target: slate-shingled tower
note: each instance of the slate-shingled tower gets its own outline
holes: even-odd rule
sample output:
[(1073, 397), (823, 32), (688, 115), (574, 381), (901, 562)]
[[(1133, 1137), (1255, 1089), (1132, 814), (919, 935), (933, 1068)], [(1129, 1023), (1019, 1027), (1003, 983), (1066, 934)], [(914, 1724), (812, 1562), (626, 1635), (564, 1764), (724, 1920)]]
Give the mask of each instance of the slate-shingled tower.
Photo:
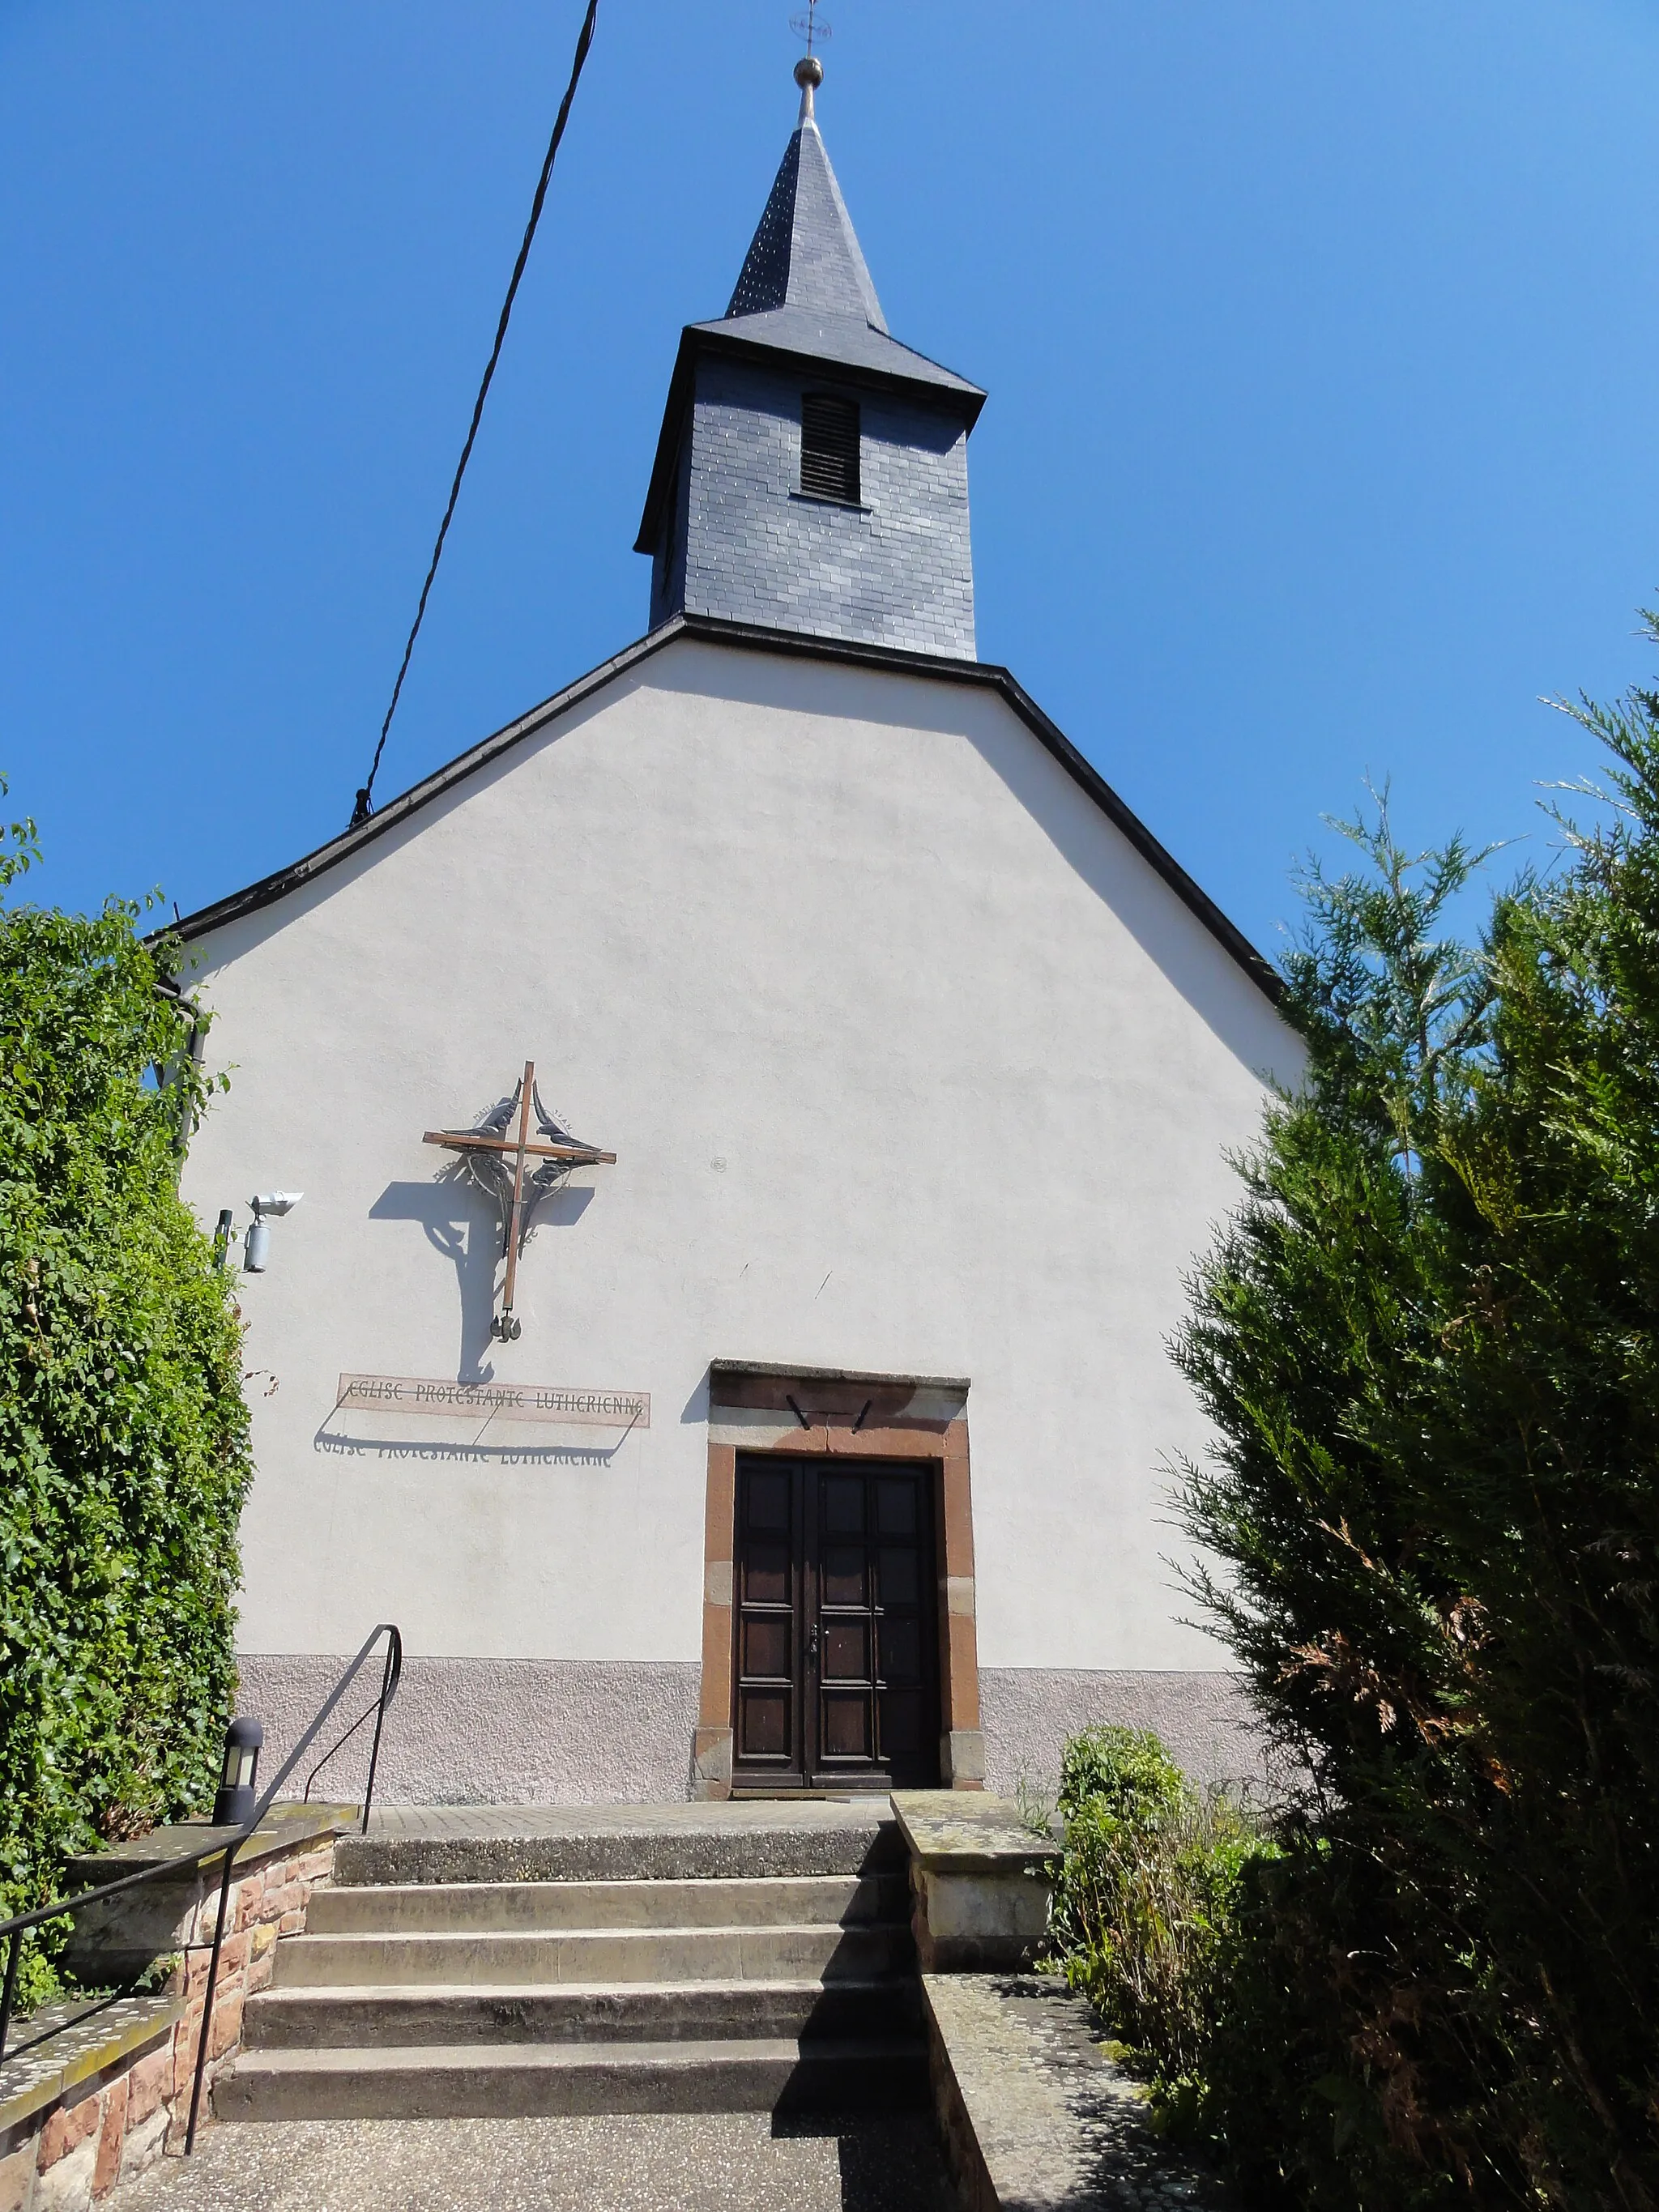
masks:
[(891, 338), (814, 118), (813, 95), (823, 66), (808, 57), (796, 69), (802, 110), (724, 318), (684, 329), (636, 549), (653, 556), (652, 628), (682, 612), (969, 659), (976, 656), (966, 443), (986, 395), (976, 386)]

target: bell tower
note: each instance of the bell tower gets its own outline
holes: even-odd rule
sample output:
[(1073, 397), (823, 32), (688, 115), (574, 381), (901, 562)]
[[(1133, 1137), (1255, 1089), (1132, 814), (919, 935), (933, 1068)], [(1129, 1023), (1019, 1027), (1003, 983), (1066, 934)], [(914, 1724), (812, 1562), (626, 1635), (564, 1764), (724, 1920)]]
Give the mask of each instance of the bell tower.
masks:
[(976, 386), (892, 338), (815, 118), (823, 64), (811, 53), (795, 66), (801, 111), (724, 317), (684, 329), (635, 550), (652, 558), (651, 627), (684, 612), (963, 659), (976, 658), (966, 444), (986, 395)]

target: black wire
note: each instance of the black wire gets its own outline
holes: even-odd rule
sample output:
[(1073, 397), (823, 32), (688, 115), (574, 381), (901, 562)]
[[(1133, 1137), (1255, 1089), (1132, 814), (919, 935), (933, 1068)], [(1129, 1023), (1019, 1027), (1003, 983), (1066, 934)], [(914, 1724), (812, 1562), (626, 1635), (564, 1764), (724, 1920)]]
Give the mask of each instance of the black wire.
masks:
[(501, 313), (494, 344), (477, 397), (469, 428), (435, 543), (367, 781), (356, 793), (350, 826), (355, 829), (368, 820), (373, 811), (373, 787), (423, 617), (508, 325), (513, 307), (545, 201), (553, 167), (596, 25), (599, 0), (590, 0), (577, 44), (570, 78), (559, 109), (520, 246)]

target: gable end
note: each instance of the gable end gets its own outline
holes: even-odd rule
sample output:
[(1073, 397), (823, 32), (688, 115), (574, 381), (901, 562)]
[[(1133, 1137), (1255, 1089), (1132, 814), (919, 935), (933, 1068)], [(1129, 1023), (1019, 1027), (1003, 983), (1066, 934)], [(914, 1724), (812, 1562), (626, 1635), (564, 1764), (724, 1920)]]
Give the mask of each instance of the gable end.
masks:
[(1159, 842), (1005, 667), (899, 648), (777, 630), (711, 617), (677, 617), (434, 772), (368, 818), (287, 866), (152, 933), (150, 942), (174, 934), (189, 942), (278, 901), (355, 854), (677, 640), (685, 638), (783, 656), (831, 660), (994, 690), (1271, 1002), (1282, 1005), (1285, 986), (1277, 971)]

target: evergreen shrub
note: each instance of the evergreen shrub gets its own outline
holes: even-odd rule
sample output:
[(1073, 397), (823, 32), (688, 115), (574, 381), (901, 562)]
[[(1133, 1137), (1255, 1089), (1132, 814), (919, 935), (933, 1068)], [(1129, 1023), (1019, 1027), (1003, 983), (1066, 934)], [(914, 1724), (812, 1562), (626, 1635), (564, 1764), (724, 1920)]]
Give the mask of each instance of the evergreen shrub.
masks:
[(1613, 753), (1608, 806), (1588, 830), (1562, 821), (1562, 859), (1498, 896), (1479, 944), (1460, 942), (1449, 911), (1477, 859), (1458, 844), (1414, 860), (1395, 842), (1385, 810), (1354, 834), (1367, 864), (1350, 876), (1311, 875), (1310, 932), (1287, 966), (1291, 1003), (1310, 1043), (1306, 1086), (1277, 1103), (1243, 1171), (1244, 1202), (1198, 1273), (1179, 1357), (1215, 1427), (1214, 1453), (1183, 1474), (1185, 1523), (1223, 1571), (1199, 1586), (1269, 1735), (1304, 1783), (1237, 1889), (1225, 2001), (1200, 2058), (1206, 2120), (1255, 2202), (1372, 2212), (1449, 2204), (1653, 2212), (1659, 2188), (1659, 692), (1636, 690), (1613, 708), (1570, 709)]
[[(237, 1311), (213, 1250), (176, 1193), (179, 1145), (205, 1101), (184, 1010), (166, 988), (173, 949), (142, 942), (137, 907), (112, 899), (93, 918), (14, 903), (0, 912), (0, 1917), (46, 1900), (60, 1885), (66, 1856), (209, 1805), (234, 1689), (233, 1596), (240, 1579), (237, 1521), (251, 1473)], [(11, 887), (35, 856), (33, 824), (18, 823), (0, 857), (0, 890)]]

